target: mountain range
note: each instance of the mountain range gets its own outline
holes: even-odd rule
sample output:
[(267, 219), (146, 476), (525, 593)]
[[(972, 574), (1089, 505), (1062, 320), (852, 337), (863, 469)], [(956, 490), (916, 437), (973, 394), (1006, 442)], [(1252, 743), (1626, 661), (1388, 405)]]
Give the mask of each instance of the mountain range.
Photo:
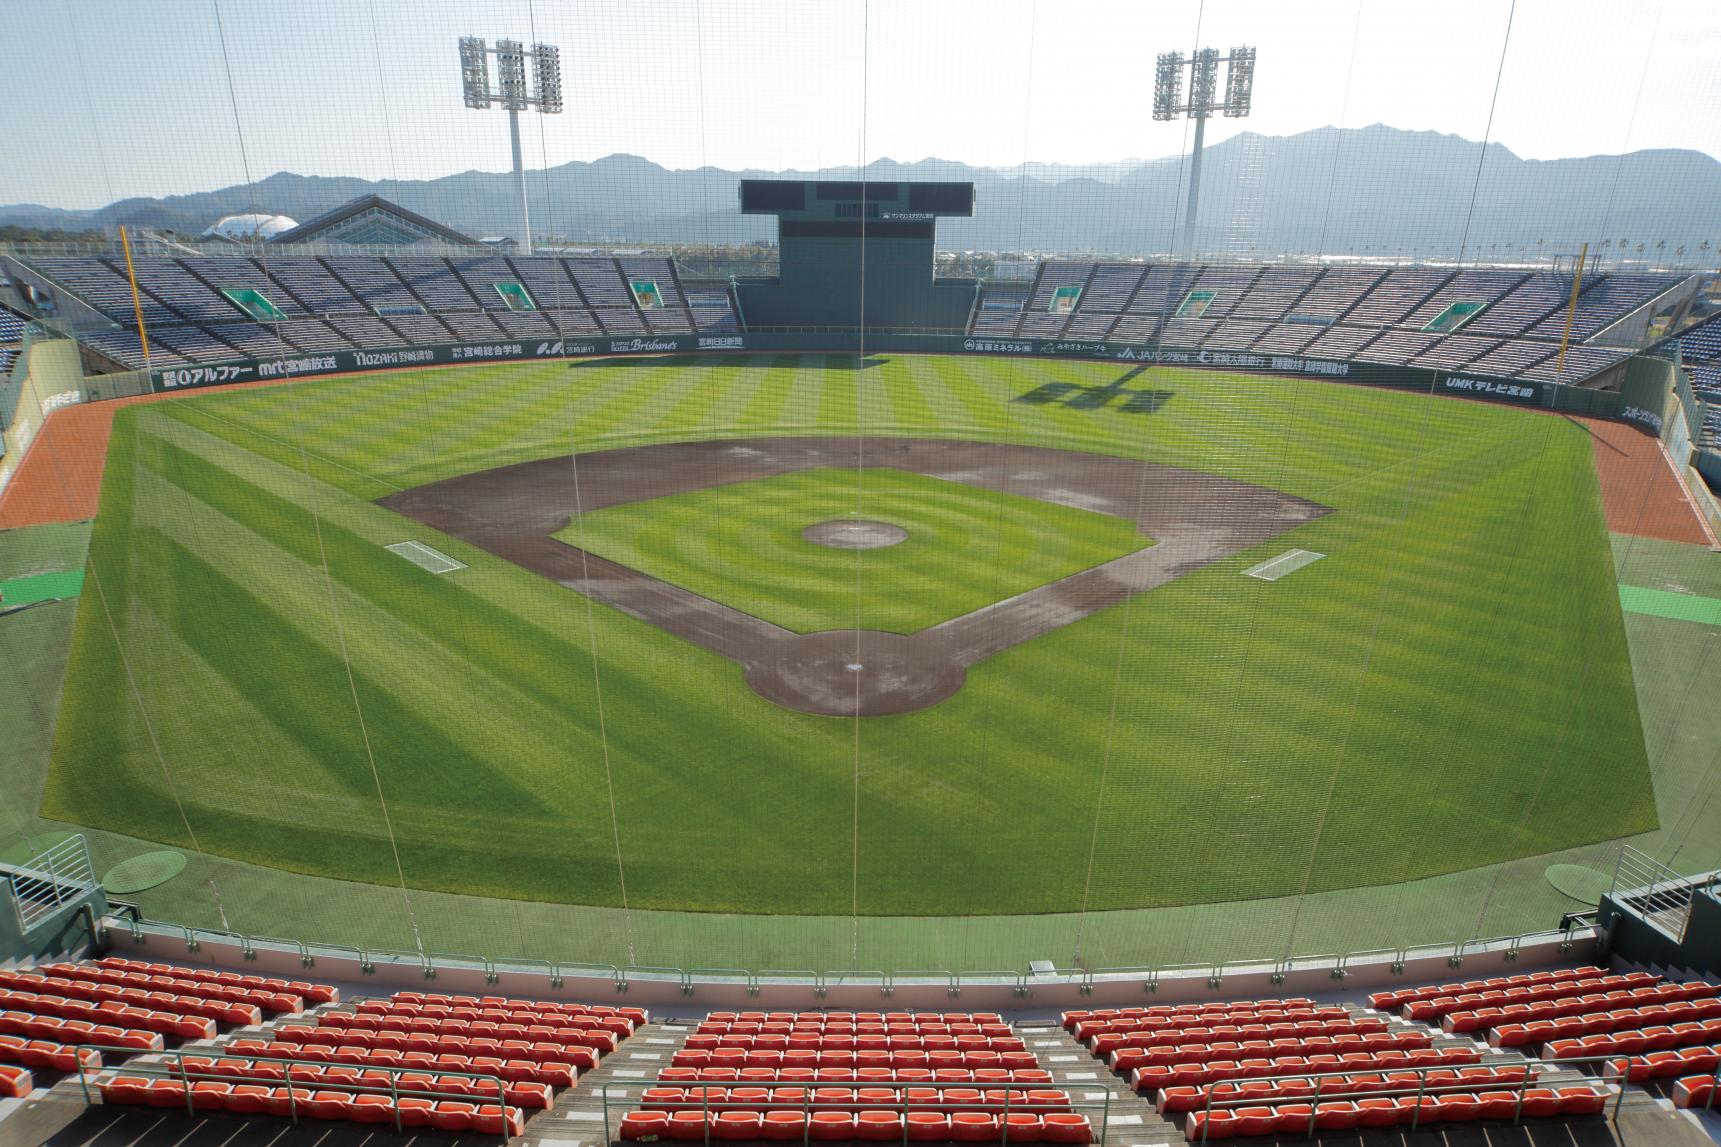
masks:
[[(1667, 149), (1542, 161), (1522, 159), (1500, 144), (1378, 125), (1355, 129), (1321, 128), (1284, 137), (1242, 133), (1204, 151), (1198, 244), (1206, 255), (1261, 257), (1297, 253), (1455, 257), (1501, 259), (1573, 253), (1580, 242), (1643, 245), (1646, 260), (1697, 263), (1700, 243), (1721, 244), (1721, 161), (1697, 151)], [(1189, 161), (1187, 155), (1089, 166), (1038, 164), (993, 169), (931, 158), (907, 164), (884, 158), (867, 165), (866, 177), (881, 180), (972, 180), (976, 185), (976, 215), (939, 222), (939, 246), (951, 250), (1150, 254), (1173, 249)], [(774, 238), (773, 220), (738, 213), (736, 183), (741, 177), (857, 178), (855, 167), (803, 171), (670, 170), (637, 156), (619, 154), (527, 173), (534, 232), (576, 244), (743, 243)], [(394, 182), (278, 172), (253, 184), (173, 197), (125, 199), (96, 210), (71, 211), (30, 204), (0, 206), (0, 223), (46, 229), (110, 229), (118, 224), (196, 234), (226, 214), (260, 211), (306, 220), (360, 195), (377, 194), (474, 236), (516, 233), (517, 192), (510, 173), (468, 171), (432, 180)]]

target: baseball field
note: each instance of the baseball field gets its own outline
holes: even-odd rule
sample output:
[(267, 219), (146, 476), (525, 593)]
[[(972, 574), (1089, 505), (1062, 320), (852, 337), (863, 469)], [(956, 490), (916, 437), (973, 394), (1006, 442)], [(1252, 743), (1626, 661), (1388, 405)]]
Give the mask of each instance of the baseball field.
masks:
[(889, 356), (863, 361), (805, 356), (481, 366), (314, 381), (126, 407), (116, 416), (40, 814), (277, 869), (381, 885), (560, 903), (773, 914), (949, 915), (1039, 913), (1211, 903), (1394, 883), (1646, 831), (1658, 824), (1589, 432), (1553, 414), (1325, 382), (1087, 362)]

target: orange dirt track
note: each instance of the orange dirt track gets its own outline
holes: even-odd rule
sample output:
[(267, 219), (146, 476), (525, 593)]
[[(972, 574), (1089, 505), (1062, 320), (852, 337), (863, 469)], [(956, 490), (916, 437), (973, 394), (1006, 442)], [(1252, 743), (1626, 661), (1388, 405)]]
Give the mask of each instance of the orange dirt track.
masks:
[(1611, 532), (1714, 547), (1717, 542), (1658, 439), (1626, 423), (1575, 418), (1590, 431), (1606, 521)]

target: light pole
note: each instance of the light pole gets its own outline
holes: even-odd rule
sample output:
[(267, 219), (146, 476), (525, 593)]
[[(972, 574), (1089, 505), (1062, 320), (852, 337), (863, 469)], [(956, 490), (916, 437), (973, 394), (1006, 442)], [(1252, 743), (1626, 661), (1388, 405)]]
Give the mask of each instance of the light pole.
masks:
[[(1157, 58), (1152, 117), (1155, 121), (1169, 121), (1184, 113), (1195, 122), (1186, 216), (1180, 248), (1183, 259), (1194, 261), (1198, 204), (1205, 121), (1210, 114), (1220, 113), (1229, 118), (1245, 118), (1251, 110), (1256, 48), (1238, 45), (1222, 56), (1217, 48), (1198, 49), (1188, 59), (1180, 52), (1161, 53)], [(1227, 64), (1224, 100), (1215, 100), (1219, 64)], [(1190, 70), (1189, 99), (1182, 99), (1183, 72)]]
[[(509, 113), (513, 166), (520, 197), (521, 245), (523, 253), (531, 253), (532, 245), (519, 123), (519, 112), (534, 107), (543, 114), (561, 114), (563, 107), (558, 47), (541, 43), (527, 47), (517, 40), (501, 39), (492, 50), (482, 37), (460, 37), (459, 44), (464, 102), (468, 108), (483, 110), (497, 104)], [(489, 70), (489, 56), (496, 55), (498, 87), (491, 89)], [(529, 87), (527, 77), (527, 59), (531, 61), (532, 78)]]

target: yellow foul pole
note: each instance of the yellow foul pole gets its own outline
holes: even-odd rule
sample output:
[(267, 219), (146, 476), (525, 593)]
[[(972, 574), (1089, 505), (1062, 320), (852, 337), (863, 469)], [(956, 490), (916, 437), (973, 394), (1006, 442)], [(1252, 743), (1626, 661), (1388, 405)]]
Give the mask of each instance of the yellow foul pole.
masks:
[(134, 313), (138, 327), (146, 371), (149, 369), (150, 355), (146, 326), (141, 307), (141, 299), (133, 265), (132, 252), (126, 230), (122, 224), (119, 229), (134, 308)]
[(1582, 245), (1574, 277), (1564, 328), (1556, 361), (1556, 378), (1563, 376), (1563, 366), (1568, 344), (1574, 325), (1576, 308), (1581, 288), (1582, 277), (1587, 256), (1587, 242)]

